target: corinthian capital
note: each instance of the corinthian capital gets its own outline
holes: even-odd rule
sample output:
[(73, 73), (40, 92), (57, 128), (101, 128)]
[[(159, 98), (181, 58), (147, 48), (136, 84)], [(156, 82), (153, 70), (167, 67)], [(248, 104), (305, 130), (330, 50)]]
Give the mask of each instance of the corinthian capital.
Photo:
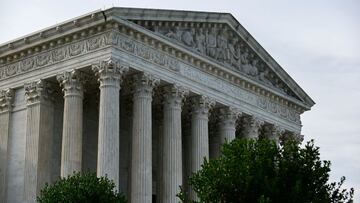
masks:
[(261, 118), (254, 116), (250, 116), (252, 117), (246, 117), (244, 120), (244, 125), (246, 125), (250, 127), (250, 128), (254, 128), (258, 129), (262, 127), (265, 123), (264, 120), (260, 119)]
[(36, 104), (34, 103), (49, 101), (52, 99), (52, 95), (54, 91), (49, 83), (43, 80), (38, 80), (33, 82), (27, 83), (24, 85), (25, 93), (25, 99), (27, 103), (27, 105)]
[(300, 144), (302, 143), (304, 139), (304, 135), (303, 135), (299, 133), (293, 133), (292, 136), (295, 141)]
[(70, 71), (65, 71), (65, 72), (58, 75), (57, 74), (57, 79), (62, 87), (62, 91), (64, 92), (64, 96), (78, 96), (83, 97), (83, 86), (85, 82), (85, 75), (81, 72), (77, 70), (72, 70)]
[(101, 61), (97, 64), (92, 65), (92, 70), (96, 73), (94, 74), (98, 77), (98, 81), (102, 84), (106, 83), (107, 84), (111, 83), (113, 81), (117, 81), (121, 82), (118, 84), (121, 84), (123, 76), (129, 69), (129, 67), (119, 60), (113, 58), (109, 58), (109, 59), (102, 61)]
[(12, 103), (14, 98), (14, 92), (13, 90), (9, 88), (10, 89), (0, 90), (0, 112), (10, 111), (12, 107)]
[(192, 113), (194, 114), (206, 116), (207, 119), (209, 112), (209, 110), (215, 106), (215, 100), (206, 96), (200, 95), (201, 96), (196, 96), (191, 98), (192, 108)]
[(242, 135), (246, 138), (258, 138), (259, 136), (259, 132), (262, 127), (265, 123), (263, 120), (255, 116), (248, 116), (243, 118), (243, 123), (241, 123), (241, 127), (242, 126), (244, 130), (244, 135)]
[(164, 98), (164, 103), (166, 107), (178, 107), (180, 108), (182, 104), (182, 102), (185, 96), (189, 94), (189, 90), (181, 86), (172, 84), (174, 85), (168, 85), (163, 88)]
[(148, 73), (143, 72), (141, 73), (136, 74), (133, 76), (134, 88), (134, 98), (139, 97), (150, 97), (151, 99), (153, 92), (153, 88), (160, 84), (160, 79)]
[(235, 125), (236, 121), (239, 117), (241, 114), (240, 110), (237, 109), (233, 107), (221, 107), (223, 108), (219, 108), (219, 119), (221, 123), (227, 125), (225, 124), (230, 124)]
[(281, 137), (286, 131), (284, 127), (278, 125), (274, 125), (273, 128), (272, 133), (273, 135)]
[(281, 144), (283, 144), (288, 141), (291, 140), (295, 141), (296, 143), (301, 144), (304, 139), (304, 135), (302, 135), (299, 133), (287, 131), (283, 133), (280, 138), (281, 142)]

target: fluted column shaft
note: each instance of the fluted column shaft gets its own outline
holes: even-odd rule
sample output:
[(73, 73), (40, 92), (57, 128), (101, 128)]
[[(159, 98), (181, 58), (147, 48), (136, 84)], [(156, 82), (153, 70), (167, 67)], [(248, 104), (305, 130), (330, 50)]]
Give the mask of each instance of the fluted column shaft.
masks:
[(97, 176), (99, 177), (107, 175), (109, 179), (114, 181), (117, 191), (119, 188), (119, 160), (120, 130), (119, 126), (120, 120), (120, 100), (119, 102), (120, 86), (123, 73), (127, 71), (128, 67), (120, 65), (120, 61), (109, 60), (103, 61), (98, 64), (93, 66), (93, 70), (98, 77), (100, 84), (99, 128), (98, 139), (98, 149), (97, 172)]
[(12, 106), (12, 104), (14, 96), (14, 91), (11, 89), (7, 89), (5, 90), (1, 90), (0, 93), (0, 203), (5, 203), (6, 197), (6, 189), (5, 191), (7, 181), (6, 177), (8, 153), (8, 142), (10, 123), (10, 118)]
[(182, 185), (182, 178), (183, 173), (182, 169), (182, 149), (181, 118), (181, 114), (182, 100), (185, 95), (187, 91), (180, 87), (176, 86), (165, 86), (164, 103), (164, 127), (162, 147), (163, 151), (162, 156), (163, 156), (162, 171), (162, 181), (163, 185), (161, 195), (162, 195), (161, 202), (164, 203), (176, 203), (180, 201), (176, 196), (179, 192), (179, 186)]
[(50, 96), (51, 91), (47, 83), (43, 80), (39, 80), (31, 83), (25, 84), (25, 97), (27, 105), (26, 130), (25, 160), (24, 173), (24, 201), (28, 203), (36, 203), (36, 198), (43, 186), (51, 181), (51, 154), (53, 134), (53, 124), (54, 108), (52, 100)]
[(57, 76), (58, 81), (59, 81), (63, 88), (64, 96), (64, 104), (63, 127), (62, 143), (61, 166), (61, 177), (66, 177), (71, 174), (75, 171), (81, 171), (82, 167), (82, 147), (83, 125), (83, 74), (76, 70), (74, 70), (69, 72), (65, 72)]
[(133, 110), (133, 118), (132, 141), (132, 151), (131, 174), (131, 203), (151, 203), (152, 199), (152, 104), (153, 86), (160, 81), (155, 79), (150, 75), (142, 73), (135, 75), (134, 80)]
[[(203, 164), (204, 158), (209, 158), (209, 141), (208, 124), (209, 110), (215, 103), (214, 101), (206, 97), (202, 96), (197, 96), (199, 97), (193, 98), (193, 105), (191, 123), (191, 172), (196, 172), (201, 169), (201, 165)], [(192, 200), (199, 201), (194, 191), (190, 188), (190, 196)]]

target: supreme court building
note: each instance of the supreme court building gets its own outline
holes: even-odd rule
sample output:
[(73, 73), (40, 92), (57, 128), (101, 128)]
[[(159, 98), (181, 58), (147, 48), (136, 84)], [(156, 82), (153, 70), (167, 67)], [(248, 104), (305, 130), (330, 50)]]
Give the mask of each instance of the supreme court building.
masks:
[(204, 157), (210, 158), (219, 156), (220, 145), (237, 137), (257, 138), (260, 134), (280, 142), (291, 137), (302, 141), (300, 115), (312, 107), (314, 102), (274, 59), (270, 56), (231, 14), (221, 13), (125, 8), (113, 8), (106, 10), (93, 12), (0, 45), (0, 203), (33, 203), (45, 182), (51, 182), (77, 171), (94, 171), (100, 176), (107, 175), (132, 203), (148, 203), (153, 202), (176, 203), (180, 185), (184, 185), (194, 198), (197, 198), (186, 185), (188, 175), (200, 169)]

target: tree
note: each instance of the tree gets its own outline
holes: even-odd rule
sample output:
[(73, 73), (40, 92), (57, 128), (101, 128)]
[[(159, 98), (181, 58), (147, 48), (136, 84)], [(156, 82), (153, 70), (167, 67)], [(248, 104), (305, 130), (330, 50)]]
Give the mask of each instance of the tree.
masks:
[[(319, 147), (314, 147), (314, 141), (308, 142), (303, 149), (294, 141), (289, 141), (280, 147), (274, 142), (267, 139), (253, 140), (241, 139), (237, 139), (228, 144), (224, 144), (222, 148), (222, 155), (217, 159), (207, 161), (206, 159), (201, 170), (191, 176), (189, 181), (191, 186), (197, 194), (201, 202), (212, 203), (240, 203), (244, 202), (265, 203), (302, 203), (306, 202), (317, 203), (332, 203), (353, 202), (353, 188), (347, 190), (341, 188), (345, 180), (344, 176), (338, 183), (329, 183), (330, 162), (320, 160)], [(182, 191), (180, 198), (184, 201), (186, 197)]]
[(126, 203), (125, 197), (121, 194), (115, 191), (115, 184), (110, 180), (106, 177), (102, 177), (98, 178), (95, 173), (74, 173), (73, 175), (66, 178), (62, 178), (58, 181), (51, 185), (46, 184), (46, 186), (41, 190), (40, 195), (37, 199), (38, 202), (43, 203)]

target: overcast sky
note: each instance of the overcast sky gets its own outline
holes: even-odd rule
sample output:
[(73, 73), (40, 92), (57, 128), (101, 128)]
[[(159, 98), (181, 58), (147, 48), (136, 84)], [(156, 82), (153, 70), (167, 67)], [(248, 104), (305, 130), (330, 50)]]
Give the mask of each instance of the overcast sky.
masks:
[(310, 112), (305, 112), (302, 116), (304, 140), (315, 139), (316, 145), (320, 146), (322, 158), (332, 161), (332, 181), (338, 180), (343, 175), (347, 177), (346, 186), (356, 188), (356, 202), (360, 201), (360, 19), (360, 1), (354, 0), (304, 0), (300, 1), (278, 0), (267, 1), (233, 0), (184, 0), (173, 2), (169, 0), (102, 0), (62, 0), (58, 1), (32, 0), (0, 0), (0, 44), (18, 37), (95, 10), (107, 8), (114, 6), (174, 9), (208, 11), (228, 12), (233, 14), (238, 20), (254, 37), (317, 103)]

